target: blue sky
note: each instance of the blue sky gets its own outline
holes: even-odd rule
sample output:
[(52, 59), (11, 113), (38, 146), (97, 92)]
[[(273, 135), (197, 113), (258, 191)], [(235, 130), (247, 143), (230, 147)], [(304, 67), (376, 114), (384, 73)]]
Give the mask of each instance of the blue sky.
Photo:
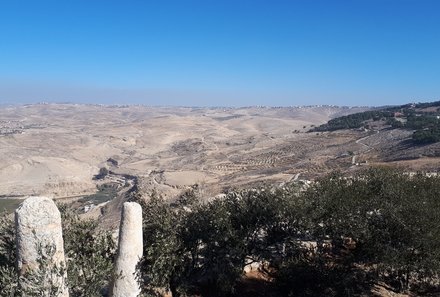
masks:
[(278, 106), (320, 104), (353, 105), (379, 105), (440, 100), (440, 0), (300, 0), (283, 1), (239, 0), (167, 1), (127, 0), (123, 1), (65, 0), (50, 1), (42, 0), (0, 0), (0, 103), (26, 103), (39, 101), (97, 103), (138, 103), (150, 105), (223, 106), (270, 105)]

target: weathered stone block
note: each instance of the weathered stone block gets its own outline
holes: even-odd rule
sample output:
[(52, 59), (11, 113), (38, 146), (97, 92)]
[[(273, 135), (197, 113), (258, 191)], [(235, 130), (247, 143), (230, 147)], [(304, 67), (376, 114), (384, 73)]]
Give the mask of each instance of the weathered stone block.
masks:
[(20, 284), (24, 290), (34, 290), (37, 288), (43, 288), (44, 296), (51, 296), (64, 297), (69, 296), (66, 281), (64, 247), (62, 233), (61, 218), (60, 213), (54, 202), (50, 198), (44, 197), (29, 197), (15, 211), (16, 240), (17, 246), (17, 260), (18, 270), (20, 274)]
[(143, 253), (142, 213), (142, 208), (138, 203), (132, 202), (125, 202), (123, 206), (119, 234), (118, 250), (115, 268), (115, 276), (116, 278), (113, 285), (112, 296), (115, 297), (134, 297), (140, 295), (140, 288), (136, 278), (136, 266), (141, 258)]

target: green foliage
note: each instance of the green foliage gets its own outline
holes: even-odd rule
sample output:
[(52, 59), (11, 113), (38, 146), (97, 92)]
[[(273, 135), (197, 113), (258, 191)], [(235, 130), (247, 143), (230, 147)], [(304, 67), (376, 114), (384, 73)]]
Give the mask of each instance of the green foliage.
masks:
[(413, 141), (418, 144), (425, 144), (434, 143), (440, 141), (440, 127), (436, 128), (426, 129), (415, 131), (412, 136)]
[[(145, 203), (141, 202), (143, 211), (143, 227), (144, 247), (143, 258), (141, 262), (138, 276), (144, 284), (143, 291), (148, 295), (153, 296), (157, 295), (156, 287), (164, 287), (173, 291), (174, 295), (177, 295), (177, 288), (176, 281), (181, 280), (185, 258), (181, 248), (182, 242), (179, 236), (179, 232), (181, 232), (184, 213), (175, 209), (164, 201), (161, 197), (153, 193), (149, 202)], [(181, 212), (182, 216), (177, 213)]]
[(38, 252), (38, 256), (37, 260), (38, 268), (33, 270), (27, 270), (18, 278), (19, 290), (17, 291), (18, 296), (41, 297), (58, 297), (66, 288), (64, 281), (66, 270), (64, 265), (62, 264), (53, 263), (53, 258), (56, 251), (56, 247), (50, 244), (44, 245), (40, 243), (36, 247)]
[(407, 121), (405, 125), (406, 128), (408, 128), (416, 130), (439, 127), (438, 126), (439, 124), (439, 120), (438, 120), (436, 115), (424, 114), (413, 114), (415, 115), (411, 115), (407, 116)]
[(236, 280), (241, 276), (246, 254), (246, 247), (241, 236), (244, 230), (240, 229), (234, 227), (234, 222), (230, 210), (231, 208), (230, 201), (227, 197), (225, 200), (216, 200), (208, 204), (202, 205), (194, 211), (189, 214), (183, 234), (185, 247), (188, 247), (191, 255), (191, 266), (189, 271), (191, 274), (188, 278), (199, 284), (202, 291), (211, 296), (224, 296), (233, 289)]
[(352, 264), (365, 265), (376, 267), (376, 272), (382, 280), (387, 282), (398, 290), (408, 290), (410, 285), (419, 286), (426, 286), (431, 284), (440, 268), (439, 256), (440, 252), (440, 233), (437, 227), (440, 222), (440, 199), (439, 201), (440, 187), (439, 178), (420, 175), (411, 177), (400, 172), (381, 169), (365, 172), (347, 180), (339, 175), (334, 175), (321, 181), (306, 193), (307, 199), (314, 202), (309, 207), (314, 209), (311, 219), (314, 227), (313, 232), (319, 241), (329, 237), (335, 246), (342, 245), (342, 241), (348, 237), (356, 243), (356, 247), (350, 255)]
[(436, 107), (440, 107), (440, 101), (436, 101), (432, 102), (420, 103), (415, 104), (414, 108), (421, 108)]
[(116, 246), (110, 232), (103, 231), (99, 229), (97, 221), (89, 220), (80, 220), (78, 216), (70, 210), (64, 205), (59, 205), (62, 215), (64, 244), (67, 264), (68, 284), (70, 296), (88, 296), (92, 297), (97, 296), (102, 296), (103, 292), (109, 284), (112, 278), (113, 272), (113, 264), (115, 257)]
[(5, 297), (13, 297), (18, 296), (19, 289), (18, 284), (18, 275), (16, 270), (15, 267), (11, 266), (0, 266), (0, 296)]
[(388, 118), (386, 123), (392, 127), (393, 128), (403, 128), (404, 126), (404, 124), (400, 121), (393, 117), (389, 117), (391, 118)]
[[(440, 122), (439, 118), (440, 114), (440, 101), (427, 103), (420, 103), (413, 105), (409, 104), (400, 106), (384, 108), (382, 109), (357, 113), (332, 119), (327, 123), (315, 128), (310, 131), (332, 131), (346, 129), (360, 128), (364, 126), (369, 126), (367, 122), (372, 121), (385, 120), (387, 125), (389, 125), (394, 129), (401, 128), (415, 130), (412, 139), (416, 144), (423, 144), (434, 143), (440, 141)], [(397, 120), (394, 116), (397, 111), (401, 117), (405, 118), (404, 122)], [(439, 107), (431, 111), (424, 110), (424, 108), (431, 108), (434, 107)]]
[(16, 260), (16, 251), (15, 232), (14, 223), (11, 217), (5, 212), (0, 213), (0, 267), (14, 267)]
[(0, 201), (0, 214), (4, 213), (6, 215), (10, 213), (13, 213), (18, 206), (23, 202), (23, 199), (11, 198), (1, 198)]
[(100, 185), (96, 188), (99, 190), (95, 193), (90, 195), (85, 196), (78, 200), (79, 202), (84, 203), (88, 203), (99, 204), (114, 199), (117, 195), (118, 189), (118, 185), (115, 183), (106, 183), (101, 185)]
[(369, 111), (358, 113), (353, 114), (332, 119), (328, 121), (328, 123), (319, 126), (312, 129), (311, 131), (332, 131), (344, 129), (349, 129), (360, 128), (364, 126), (366, 121), (370, 120), (377, 121), (383, 119), (388, 119), (393, 117), (394, 113), (390, 111), (386, 110), (372, 110), (374, 111)]
[(290, 186), (279, 188), (265, 188), (232, 192), (221, 199), (215, 199), (207, 203), (195, 203), (189, 206), (178, 202), (171, 205), (154, 196), (144, 207), (144, 233), (146, 237), (145, 258), (141, 270), (150, 289), (164, 287), (172, 289), (173, 296), (197, 294), (204, 296), (234, 296), (235, 289), (242, 276), (245, 265), (252, 262), (265, 263), (266, 273), (275, 280), (274, 284), (279, 296), (352, 296), (368, 292), (375, 282), (386, 283), (397, 291), (413, 290), (419, 292), (436, 288), (440, 263), (440, 178), (421, 175), (410, 176), (395, 170), (383, 169), (371, 169), (348, 178), (337, 172), (322, 179), (306, 190)]
[(109, 174), (109, 170), (106, 168), (105, 167), (101, 167), (99, 170), (98, 174), (93, 177), (94, 180), (98, 180), (103, 179)]
[(15, 268), (16, 259), (16, 255), (15, 232), (14, 223), (11, 217), (4, 212), (0, 214), (0, 296), (9, 297), (15, 296), (16, 292), (18, 292), (18, 276), (17, 272)]
[(328, 252), (324, 252), (325, 249), (319, 246), (317, 250), (301, 248), (296, 256), (283, 259), (278, 266), (275, 275), (275, 283), (279, 296), (348, 296), (362, 296), (362, 293), (370, 291), (370, 278), (367, 272), (352, 266), (341, 263), (335, 262), (335, 260), (330, 258)]
[[(144, 258), (140, 267), (140, 273), (143, 278), (146, 293), (153, 294), (156, 287), (165, 287), (171, 290), (173, 296), (188, 294), (201, 294), (205, 296), (227, 296), (233, 293), (238, 281), (242, 278), (244, 266), (248, 263), (269, 258), (275, 242), (269, 244), (274, 234), (289, 227), (281, 221), (282, 215), (291, 199), (286, 199), (291, 188), (282, 191), (266, 189), (231, 192), (223, 199), (217, 199), (205, 204), (200, 203), (194, 199), (180, 199), (171, 205), (166, 203), (159, 197), (153, 195), (150, 201), (143, 206), (144, 212), (144, 238), (148, 238), (144, 245)], [(191, 204), (186, 203), (191, 200)]]

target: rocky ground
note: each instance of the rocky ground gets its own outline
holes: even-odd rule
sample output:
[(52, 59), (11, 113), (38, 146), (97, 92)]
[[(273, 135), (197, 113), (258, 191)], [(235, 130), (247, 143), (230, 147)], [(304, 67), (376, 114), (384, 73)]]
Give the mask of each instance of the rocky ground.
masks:
[(290, 175), (295, 172), (286, 171), (287, 167), (295, 167), (294, 163), (303, 158), (306, 151), (320, 149), (321, 137), (304, 133), (310, 125), (320, 124), (337, 115), (362, 110), (330, 107), (286, 108), (155, 108), (136, 106), (117, 107), (86, 105), (48, 104), (5, 107), (0, 108), (0, 122), (3, 126), (0, 136), (0, 196), (19, 196), (47, 194), (57, 197), (64, 197), (89, 194), (95, 191), (96, 185), (92, 178), (100, 168), (107, 167), (119, 173), (132, 174), (173, 186), (198, 182), (230, 181), (239, 175), (248, 177), (253, 174), (257, 178), (268, 173)]
[[(98, 186), (104, 183), (117, 183), (123, 191), (127, 176), (135, 176), (140, 190), (147, 197), (153, 190), (170, 199), (177, 196), (184, 188), (198, 183), (205, 197), (214, 197), (229, 188), (253, 185), (262, 182), (283, 182), (295, 179), (312, 179), (334, 170), (351, 172), (367, 166), (387, 164), (401, 166), (410, 171), (422, 170), (436, 171), (439, 164), (440, 145), (435, 144), (424, 146), (415, 146), (409, 141), (412, 131), (392, 130), (380, 125), (371, 130), (347, 130), (332, 132), (308, 132), (312, 127), (324, 123), (334, 117), (365, 110), (367, 108), (355, 108), (323, 106), (272, 108), (258, 107), (236, 108), (203, 108), (83, 105), (63, 104), (39, 104), (35, 105), (0, 107), (0, 152), (0, 196), (4, 198), (22, 198), (28, 195), (48, 195), (58, 199), (74, 199), (95, 194)], [(102, 167), (115, 173), (103, 180), (94, 179)]]

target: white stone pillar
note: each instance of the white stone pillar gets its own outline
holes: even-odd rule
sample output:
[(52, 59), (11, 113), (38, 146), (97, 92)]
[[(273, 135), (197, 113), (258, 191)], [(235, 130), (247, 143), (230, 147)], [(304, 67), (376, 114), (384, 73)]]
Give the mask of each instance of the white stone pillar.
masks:
[[(20, 276), (20, 284), (23, 290), (34, 290), (42, 287), (44, 292), (42, 296), (54, 296), (50, 291), (55, 290), (55, 297), (65, 297), (69, 296), (68, 290), (66, 284), (66, 270), (60, 213), (54, 202), (50, 198), (44, 197), (29, 197), (15, 211), (16, 242), (17, 246), (17, 263)], [(44, 259), (45, 263), (41, 266), (38, 262)]]
[(136, 279), (136, 266), (141, 258), (143, 253), (142, 211), (141, 206), (135, 202), (125, 202), (123, 205), (119, 235), (118, 250), (115, 268), (115, 278), (112, 291), (112, 297), (135, 297), (139, 295), (141, 291), (138, 283)]

